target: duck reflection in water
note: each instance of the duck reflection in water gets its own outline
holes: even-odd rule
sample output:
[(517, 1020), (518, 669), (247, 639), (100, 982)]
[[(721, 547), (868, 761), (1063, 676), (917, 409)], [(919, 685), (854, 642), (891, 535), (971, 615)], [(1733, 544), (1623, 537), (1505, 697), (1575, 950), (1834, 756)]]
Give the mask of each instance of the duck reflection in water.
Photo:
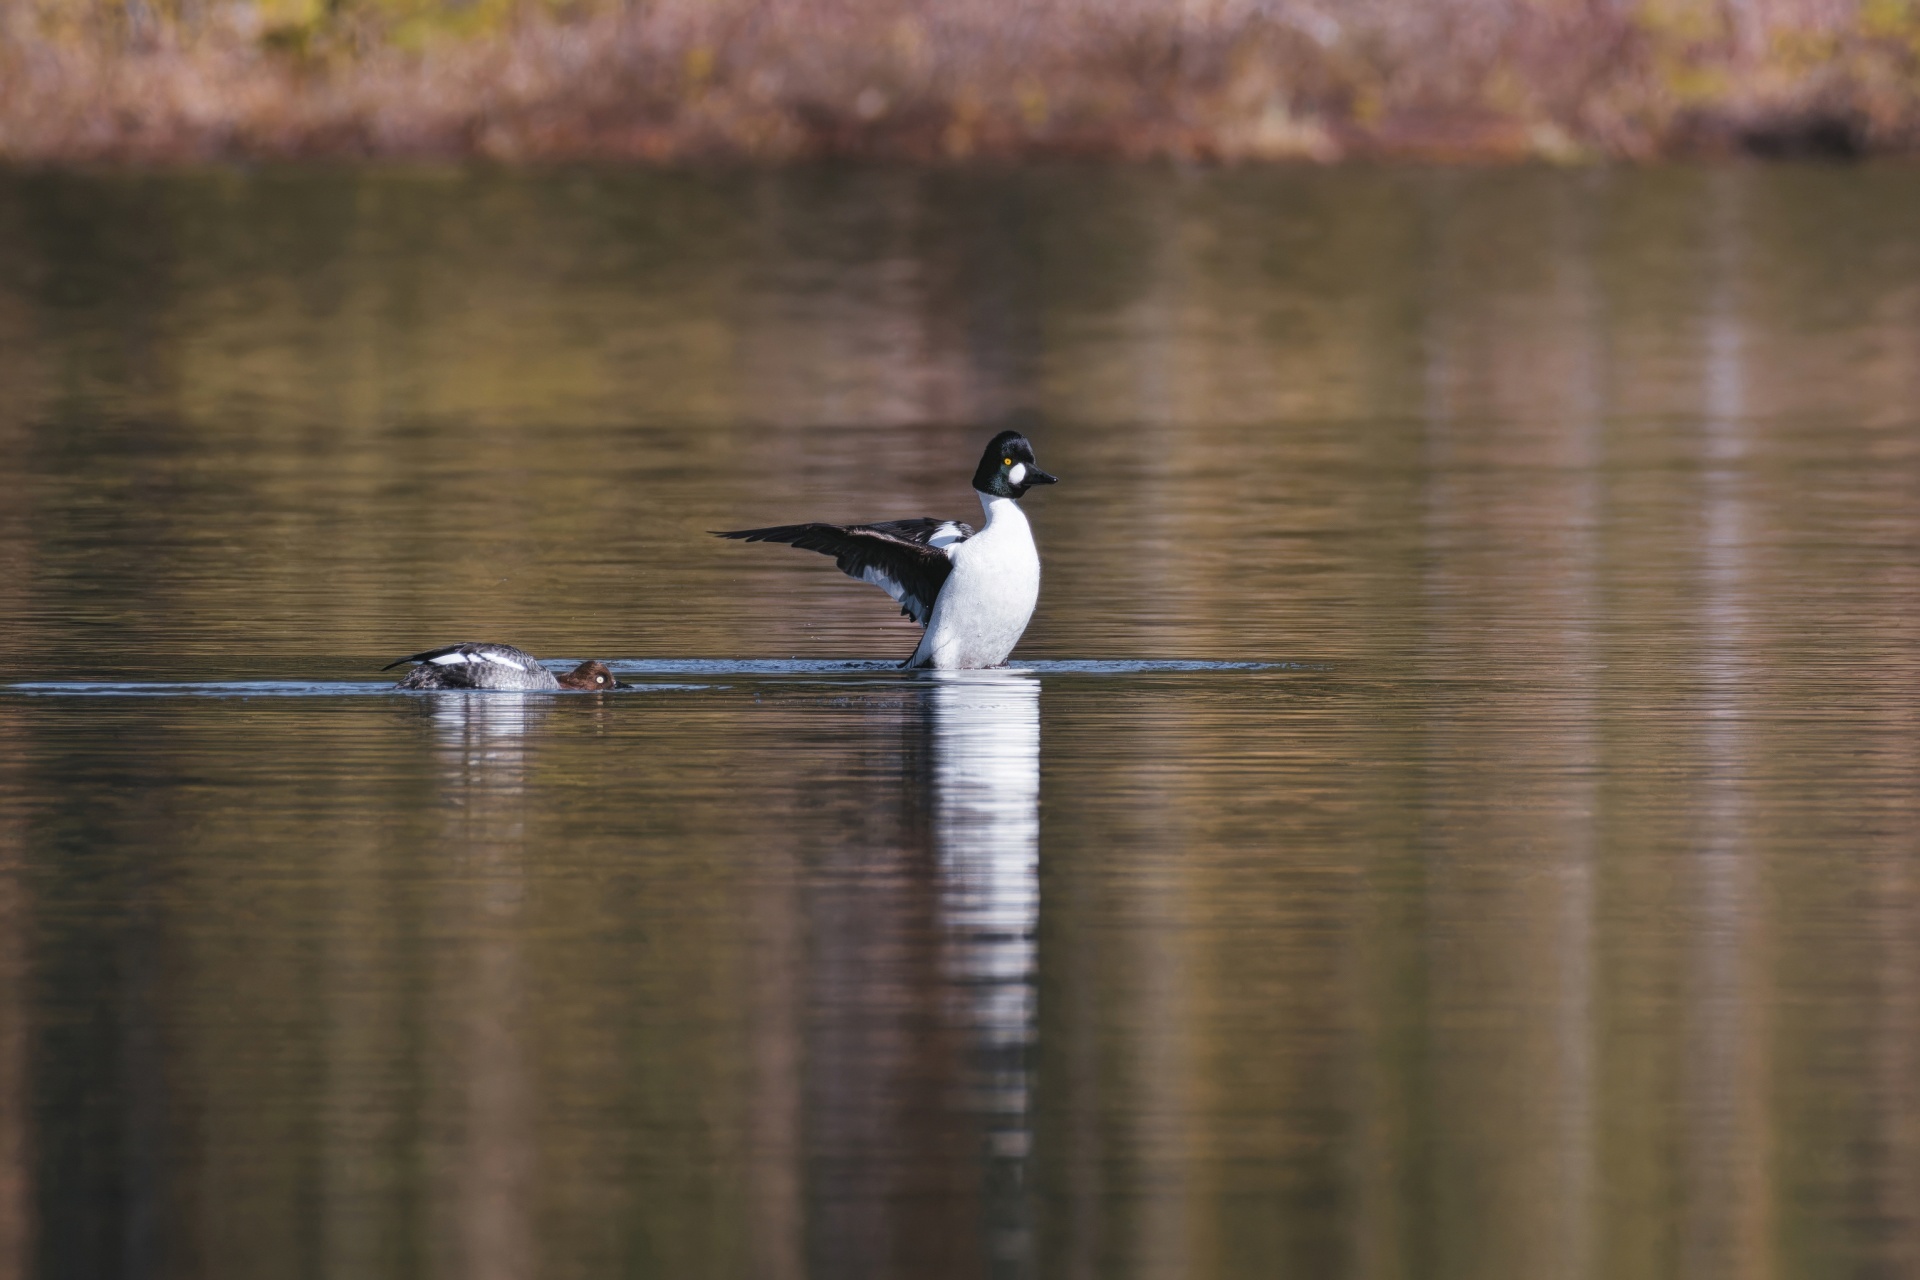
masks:
[(947, 980), (958, 989), (969, 1036), (970, 1106), (985, 1125), (987, 1181), (982, 1198), (991, 1263), (998, 1274), (1021, 1274), (1031, 1256), (1031, 1235), (1024, 1193), (1026, 1164), (1031, 1144), (1030, 1056), (1036, 1025), (1036, 933), (1039, 915), (1040, 685), (1036, 676), (1010, 671), (941, 672), (932, 677), (933, 825)]
[(553, 712), (552, 698), (514, 693), (494, 693), (483, 696), (439, 697), (421, 700), (420, 704), (432, 725), (449, 797), (469, 789), (518, 793), (525, 785), (528, 754), (539, 729)]
[[(535, 693), (492, 691), (480, 695), (420, 698), (413, 703), (432, 725), (448, 796), (457, 797), (461, 791), (519, 792), (526, 784), (530, 757), (556, 711), (601, 722), (606, 714), (601, 699), (562, 700)], [(604, 669), (598, 662), (582, 666)]]
[(429, 933), (443, 939), (430, 970), (431, 1006), (439, 1012), (424, 1037), (432, 1065), (423, 1105), (430, 1130), (438, 1135), (427, 1160), (430, 1213), (446, 1227), (457, 1273), (480, 1280), (520, 1280), (537, 1274), (538, 1244), (530, 1211), (537, 1161), (534, 1078), (529, 1047), (531, 1012), (525, 948), (526, 878), (536, 811), (532, 768), (557, 700), (544, 694), (497, 693), (420, 699), (435, 738), (442, 823), (427, 852)]
[[(795, 853), (806, 873), (798, 906), (807, 936), (764, 974), (770, 990), (800, 978), (767, 1006), (762, 1025), (800, 1036), (804, 1044), (768, 1071), (763, 1096), (776, 1098), (786, 1078), (800, 1083), (784, 1130), (768, 1112), (768, 1135), (788, 1134), (807, 1187), (790, 1233), (810, 1275), (1025, 1276), (1035, 1271), (1027, 1185), (1033, 1116), (1029, 1100), (1035, 1020), (1035, 932), (1039, 910), (1040, 682), (1026, 672), (931, 672), (887, 687), (834, 730), (848, 744), (819, 750), (820, 776), (802, 786), (806, 795), (839, 795), (837, 808), (802, 832)], [(839, 785), (852, 769), (872, 787)]]

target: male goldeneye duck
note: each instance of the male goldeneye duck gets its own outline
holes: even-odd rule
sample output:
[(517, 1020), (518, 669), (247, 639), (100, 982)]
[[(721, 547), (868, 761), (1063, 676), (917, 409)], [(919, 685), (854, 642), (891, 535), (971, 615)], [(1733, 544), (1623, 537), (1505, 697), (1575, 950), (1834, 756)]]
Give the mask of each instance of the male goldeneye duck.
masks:
[(1002, 431), (987, 445), (972, 482), (987, 518), (980, 531), (956, 521), (925, 518), (846, 526), (816, 523), (724, 532), (714, 536), (756, 542), (778, 542), (831, 555), (844, 573), (883, 588), (900, 606), (903, 614), (926, 628), (921, 642), (904, 666), (947, 670), (992, 667), (1003, 663), (1020, 639), (1037, 603), (1041, 567), (1029, 526), (1017, 503), (1032, 486), (1055, 483), (1058, 478), (1038, 468), (1029, 442), (1016, 431)]
[(484, 643), (463, 643), (412, 655), (387, 665), (383, 671), (410, 662), (418, 664), (395, 687), (404, 690), (515, 690), (519, 691), (606, 690), (622, 687), (610, 669), (599, 661), (585, 661), (573, 670), (557, 677), (531, 655), (512, 646)]

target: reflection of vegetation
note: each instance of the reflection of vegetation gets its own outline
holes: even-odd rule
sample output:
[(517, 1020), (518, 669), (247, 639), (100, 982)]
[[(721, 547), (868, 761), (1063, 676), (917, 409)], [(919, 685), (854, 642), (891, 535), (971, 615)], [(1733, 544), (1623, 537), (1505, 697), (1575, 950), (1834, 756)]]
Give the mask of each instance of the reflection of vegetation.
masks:
[(1619, 5), (1473, 0), (1173, 4), (1092, 0), (932, 5), (906, 0), (661, 0), (646, 5), (564, 0), (31, 0), (0, 19), (0, 155), (48, 158), (340, 153), (777, 159), (832, 154), (934, 159), (1045, 154), (1270, 158), (1384, 154), (1460, 157), (1643, 155), (1713, 146), (1789, 152), (1908, 148), (1920, 134), (1920, 2), (1867, 0), (1856, 7), (1797, 0), (1768, 4), (1641, 0)]

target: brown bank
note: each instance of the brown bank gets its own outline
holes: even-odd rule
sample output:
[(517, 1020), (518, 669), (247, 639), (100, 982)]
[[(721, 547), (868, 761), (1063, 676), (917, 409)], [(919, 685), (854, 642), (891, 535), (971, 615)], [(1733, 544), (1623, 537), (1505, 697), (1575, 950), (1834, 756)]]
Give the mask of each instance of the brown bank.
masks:
[(1836, 155), (1909, 151), (1920, 141), (1920, 8), (1910, 0), (1088, 0), (668, 0), (630, 5), (390, 0), (25, 0), (0, 9), (0, 160), (29, 164), (316, 157), (779, 161), (831, 157), (932, 161), (1076, 156), (1227, 161), (1391, 157), (1443, 160), (1635, 158), (1717, 151)]

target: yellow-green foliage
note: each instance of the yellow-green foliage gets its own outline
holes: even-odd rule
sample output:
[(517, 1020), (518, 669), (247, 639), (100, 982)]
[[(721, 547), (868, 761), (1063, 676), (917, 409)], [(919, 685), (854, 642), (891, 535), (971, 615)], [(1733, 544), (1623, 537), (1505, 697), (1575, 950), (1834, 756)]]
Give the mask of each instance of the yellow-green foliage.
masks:
[(317, 35), (337, 38), (351, 32), (364, 42), (369, 36), (402, 48), (416, 48), (431, 38), (443, 36), (471, 38), (500, 34), (522, 13), (535, 17), (571, 9), (586, 9), (585, 4), (569, 4), (562, 0), (467, 0), (463, 4), (440, 0), (276, 0), (307, 11), (295, 19), (309, 26)]
[(1920, 3), (1915, 0), (1862, 0), (1858, 12), (1858, 30), (1868, 39), (1901, 49), (1909, 61), (1906, 69), (1910, 75), (1920, 70)]
[(142, 48), (160, 45), (183, 47), (210, 41), (256, 42), (265, 49), (304, 52), (351, 50), (360, 54), (377, 47), (417, 48), (434, 37), (479, 38), (502, 35), (518, 18), (571, 17), (614, 6), (617, 0), (213, 0), (38, 0), (30, 5), (30, 29), (40, 38), (63, 44)]

